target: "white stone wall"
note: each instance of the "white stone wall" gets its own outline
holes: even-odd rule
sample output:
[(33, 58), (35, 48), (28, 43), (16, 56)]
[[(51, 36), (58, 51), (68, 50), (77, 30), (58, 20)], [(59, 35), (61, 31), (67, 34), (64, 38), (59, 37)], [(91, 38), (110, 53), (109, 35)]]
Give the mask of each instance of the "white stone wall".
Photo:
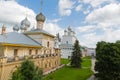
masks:
[(74, 43), (76, 39), (72, 36), (63, 36), (61, 44), (67, 44), (68, 41), (68, 44), (74, 44)]
[(63, 58), (68, 58), (68, 56), (71, 56), (72, 52), (72, 50), (64, 49), (62, 49), (61, 52), (62, 53), (61, 56)]
[(74, 44), (76, 39), (75, 35), (71, 34), (67, 34), (69, 35), (63, 35), (61, 45), (60, 44), (61, 52), (62, 56), (60, 57), (64, 58), (68, 58), (69, 55), (70, 57), (72, 52), (73, 46)]

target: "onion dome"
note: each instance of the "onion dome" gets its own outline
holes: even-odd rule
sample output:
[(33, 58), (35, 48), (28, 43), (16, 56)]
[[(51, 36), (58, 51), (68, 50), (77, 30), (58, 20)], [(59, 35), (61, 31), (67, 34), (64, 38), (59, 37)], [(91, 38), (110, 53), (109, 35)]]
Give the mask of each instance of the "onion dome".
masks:
[(37, 15), (36, 18), (37, 21), (41, 21), (44, 22), (46, 18), (45, 17), (42, 13), (41, 13)]
[(28, 27), (26, 28), (30, 27), (30, 22), (27, 18), (27, 16), (25, 19), (21, 21), (21, 27), (26, 26), (24, 27)]
[(69, 25), (68, 30), (68, 31), (72, 31), (71, 27)]
[(19, 26), (18, 25), (14, 25), (13, 28), (14, 31), (19, 31)]
[(64, 30), (64, 32), (67, 32), (67, 30)]
[(26, 26), (25, 28), (25, 25), (21, 25), (20, 28), (21, 30), (25, 30)]

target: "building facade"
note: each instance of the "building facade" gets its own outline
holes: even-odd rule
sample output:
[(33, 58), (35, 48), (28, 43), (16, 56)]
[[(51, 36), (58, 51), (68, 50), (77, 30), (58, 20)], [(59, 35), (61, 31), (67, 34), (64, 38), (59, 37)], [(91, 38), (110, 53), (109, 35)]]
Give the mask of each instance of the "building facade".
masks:
[[(42, 68), (44, 73), (59, 66), (60, 64), (61, 52), (59, 48), (55, 46), (55, 36), (50, 34), (44, 30), (43, 30), (45, 18), (45, 16), (41, 13), (36, 16), (37, 26), (36, 28), (29, 31), (28, 30), (29, 26), (30, 28), (30, 23), (27, 17), (23, 20), (22, 20), (19, 28), (16, 24), (13, 28), (14, 31), (12, 32), (6, 33), (6, 29), (5, 26), (3, 26), (1, 31), (0, 38), (0, 80), (10, 80), (11, 78), (12, 73), (16, 70), (16, 68), (20, 66), (23, 61), (27, 58), (29, 58), (34, 62), (36, 66)], [(20, 29), (22, 33), (20, 33), (16, 32)], [(58, 44), (57, 42), (56, 44)]]
[[(72, 27), (68, 27), (65, 31), (64, 29), (64, 34), (61, 39), (60, 41), (59, 36), (57, 37), (57, 41), (60, 43), (58, 44), (61, 50), (61, 58), (70, 58), (73, 51), (73, 47), (75, 42), (76, 39), (77, 41), (77, 38), (75, 32), (70, 28)], [(89, 51), (90, 50), (86, 47), (84, 47), (79, 44), (80, 46), (81, 51), (82, 55), (82, 57), (89, 56), (90, 56)]]
[(73, 46), (75, 42), (76, 39), (77, 41), (76, 35), (75, 37), (75, 32), (70, 28), (72, 27), (68, 27), (67, 30), (64, 30), (64, 35), (62, 37), (60, 45), (61, 53), (61, 57), (64, 58), (69, 58), (71, 55), (73, 48)]

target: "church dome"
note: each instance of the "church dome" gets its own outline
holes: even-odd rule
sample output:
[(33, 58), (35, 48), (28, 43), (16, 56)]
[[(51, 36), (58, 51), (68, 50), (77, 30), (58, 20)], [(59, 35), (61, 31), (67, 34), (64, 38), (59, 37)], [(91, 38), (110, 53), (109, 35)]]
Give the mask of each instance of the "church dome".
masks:
[(20, 28), (21, 30), (25, 30), (26, 26), (25, 28), (25, 25), (21, 25)]
[(36, 18), (37, 21), (41, 21), (44, 22), (46, 18), (45, 17), (42, 13), (41, 13), (37, 15)]
[(21, 21), (21, 24), (22, 28), (24, 24), (25, 27), (30, 27), (30, 22), (27, 18), (27, 16), (25, 19)]
[(19, 26), (18, 25), (14, 25), (13, 28), (14, 31), (19, 31)]
[(67, 32), (67, 30), (64, 30), (64, 32)]
[(71, 27), (69, 25), (68, 30), (68, 31), (72, 31)]

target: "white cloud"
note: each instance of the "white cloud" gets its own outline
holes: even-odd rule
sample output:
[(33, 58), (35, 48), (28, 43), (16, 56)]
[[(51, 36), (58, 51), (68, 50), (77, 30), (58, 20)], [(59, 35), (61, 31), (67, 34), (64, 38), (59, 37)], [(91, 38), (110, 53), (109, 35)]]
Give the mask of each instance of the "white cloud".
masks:
[(45, 23), (44, 27), (44, 31), (45, 30), (54, 35), (58, 33), (60, 33), (62, 36), (63, 32), (63, 29), (59, 27), (59, 25), (55, 23)]
[(79, 0), (80, 3), (89, 4), (94, 8), (99, 7), (101, 7), (102, 4), (109, 3), (117, 3), (117, 0)]
[[(119, 22), (120, 20), (120, 4), (115, 3), (111, 4), (113, 3), (109, 4), (101, 8), (98, 8), (92, 11), (86, 16), (86, 22), (87, 22), (86, 26), (80, 27), (78, 27), (79, 32), (85, 32), (83, 33), (79, 33), (79, 35), (78, 36), (81, 42), (81, 44), (89, 47), (97, 47), (95, 46), (98, 41), (101, 41), (114, 42), (118, 40), (120, 40), (120, 35), (119, 37), (120, 31), (120, 26), (119, 28), (120, 24)], [(93, 26), (90, 26), (91, 25)]]
[(36, 15), (33, 10), (30, 9), (19, 4), (14, 0), (6, 1), (2, 0), (4, 1), (0, 1), (0, 7), (1, 5), (0, 10), (0, 23), (3, 24), (8, 25), (5, 27), (13, 27), (10, 25), (20, 24), (20, 23), (26, 16), (27, 13), (28, 18), (31, 23), (32, 26), (36, 23), (35, 18)]
[(72, 9), (75, 2), (74, 2), (70, 0), (59, 0), (59, 12), (61, 16), (68, 16), (72, 13)]
[(82, 9), (82, 5), (78, 5), (75, 9), (76, 11), (80, 11)]
[(95, 23), (99, 24), (103, 26), (110, 26), (118, 24), (120, 24), (119, 22), (120, 20), (120, 16), (119, 18), (120, 12), (120, 4), (111, 4), (107, 5), (102, 8), (97, 9), (92, 12), (86, 17), (86, 21), (90, 23)]
[(62, 18), (57, 18), (55, 19), (46, 21), (49, 22), (56, 23), (60, 21), (61, 19)]
[(104, 33), (100, 35), (99, 35), (96, 33), (95, 32), (82, 35), (83, 36), (79, 36), (80, 42), (81, 40), (81, 45), (85, 45), (89, 47), (94, 47), (95, 48), (98, 41), (102, 41), (113, 42), (117, 42), (115, 41), (120, 40), (120, 35), (119, 37), (120, 31), (120, 29), (116, 30), (112, 30), (106, 29), (105, 33)]
[(77, 31), (81, 33), (84, 32), (84, 33), (93, 31), (94, 29), (95, 31), (95, 26), (93, 25), (89, 25), (87, 26), (81, 26), (76, 28), (76, 32)]
[(99, 41), (101, 40), (101, 36), (98, 36), (94, 31), (93, 33), (85, 34), (79, 37), (79, 38), (81, 42), (80, 41), (81, 45), (83, 45), (88, 47), (92, 47), (95, 48), (97, 46), (95, 44)]

